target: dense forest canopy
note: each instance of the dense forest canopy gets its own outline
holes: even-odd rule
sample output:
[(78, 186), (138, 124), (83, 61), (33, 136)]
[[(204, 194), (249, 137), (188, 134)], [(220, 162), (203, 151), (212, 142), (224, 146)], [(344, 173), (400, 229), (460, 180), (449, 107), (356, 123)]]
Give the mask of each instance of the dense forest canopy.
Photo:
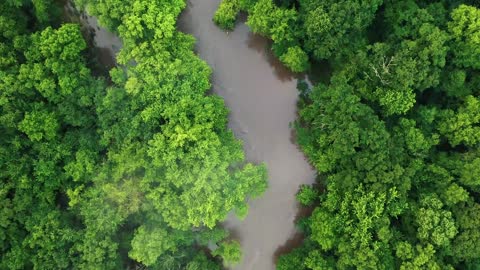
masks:
[[(122, 1), (78, 1), (77, 6), (98, 17), (101, 23), (120, 36), (124, 45), (116, 60), (120, 65), (110, 71), (110, 79), (93, 75), (86, 43), (79, 25), (63, 23), (62, 8), (56, 1), (9, 0), (0, 2), (0, 161), (0, 269), (119, 269), (143, 265), (156, 269), (220, 269), (221, 258), (227, 263), (236, 263), (241, 257), (238, 243), (227, 240), (228, 232), (217, 226), (233, 210), (242, 218), (248, 213), (247, 199), (261, 194), (266, 187), (266, 172), (264, 167), (246, 163), (241, 144), (226, 127), (227, 111), (221, 97), (205, 94), (210, 88), (210, 68), (192, 52), (195, 39), (176, 30), (176, 18), (185, 6), (185, 1)], [(219, 246), (208, 258), (203, 251), (208, 243)]]
[(299, 118), (296, 125), (299, 144), (321, 176), (326, 192), (320, 194), (312, 187), (303, 187), (298, 195), (300, 203), (316, 206), (313, 214), (298, 224), (307, 236), (302, 246), (281, 257), (276, 265), (278, 270), (372, 269), (480, 269), (480, 75), (480, 9), (477, 1), (389, 0), (323, 0), (223, 0), (213, 21), (225, 28), (230, 28), (240, 10), (249, 13), (247, 23), (253, 31), (271, 38), (273, 42), (272, 49), (282, 62), (294, 71), (304, 71), (313, 65), (327, 65), (332, 69), (328, 84), (319, 82), (311, 89), (302, 85)]
[[(118, 65), (105, 76), (97, 72), (88, 33), (79, 25), (67, 21), (59, 0), (4, 0), (0, 7), (0, 269), (131, 269), (136, 267), (154, 269), (214, 270), (239, 262), (242, 257), (240, 245), (219, 225), (232, 210), (241, 218), (248, 214), (248, 199), (260, 196), (267, 187), (265, 167), (246, 162), (241, 143), (226, 126), (228, 112), (222, 98), (209, 93), (211, 70), (193, 51), (195, 38), (176, 30), (177, 18), (186, 5), (185, 0), (74, 0), (77, 8), (97, 17), (102, 25), (119, 36), (123, 46), (116, 58)], [(297, 196), (299, 203), (313, 208), (313, 214), (297, 222), (305, 237), (302, 245), (277, 259), (277, 270), (375, 269), (480, 269), (480, 4), (473, 0), (222, 0), (212, 20), (224, 29), (233, 29), (240, 11), (248, 14), (247, 24), (251, 30), (272, 40), (271, 50), (293, 72), (308, 72), (313, 79), (313, 86), (300, 81), (299, 118), (295, 125), (299, 145), (319, 174), (319, 187), (302, 186)], [(320, 66), (329, 67), (328, 75), (315, 80), (315, 69)]]

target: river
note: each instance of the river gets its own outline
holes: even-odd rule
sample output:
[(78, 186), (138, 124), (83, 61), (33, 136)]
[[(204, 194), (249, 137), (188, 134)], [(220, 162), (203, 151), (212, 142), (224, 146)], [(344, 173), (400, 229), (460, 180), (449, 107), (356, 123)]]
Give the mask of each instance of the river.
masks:
[[(196, 51), (213, 69), (213, 91), (224, 98), (226, 105), (230, 109), (229, 126), (238, 138), (244, 142), (244, 150), (249, 161), (258, 163), (265, 162), (269, 173), (269, 187), (262, 197), (251, 201), (248, 217), (242, 221), (231, 215), (223, 225), (230, 230), (233, 238), (240, 241), (244, 255), (242, 263), (231, 270), (275, 270), (275, 261), (278, 255), (288, 250), (302, 240), (295, 228), (294, 222), (300, 210), (294, 198), (300, 184), (313, 184), (316, 175), (293, 141), (290, 125), (296, 118), (296, 104), (298, 97), (295, 76), (284, 67), (268, 50), (268, 40), (250, 32), (243, 19), (237, 25), (234, 31), (226, 33), (213, 24), (212, 17), (221, 0), (189, 0), (188, 5), (181, 15), (179, 21), (179, 29), (196, 37)], [(97, 25), (97, 20), (93, 17), (84, 14), (79, 18), (84, 26), (88, 25), (93, 36), (93, 41), (102, 64), (109, 68), (115, 65), (114, 56), (122, 46), (121, 41), (114, 35)], [(75, 12), (67, 1), (66, 13), (71, 14)]]
[(296, 117), (296, 104), (298, 96), (295, 77), (269, 53), (267, 40), (251, 33), (241, 19), (234, 31), (226, 33), (214, 25), (212, 18), (220, 0), (189, 0), (188, 5), (180, 17), (179, 24), (180, 30), (191, 34), (197, 38), (196, 50), (201, 58), (208, 62), (213, 70), (213, 91), (224, 98), (227, 106), (230, 110), (229, 125), (237, 137), (243, 141), (247, 159), (253, 162), (265, 162), (269, 173), (269, 187), (261, 198), (251, 201), (249, 213), (245, 220), (241, 221), (231, 215), (223, 225), (232, 232), (233, 237), (240, 241), (244, 254), (243, 262), (232, 269), (239, 270), (268, 270), (275, 269), (274, 265), (277, 255), (287, 249), (297, 238), (294, 222), (299, 211), (294, 197), (300, 184), (312, 184), (316, 175), (292, 140), (292, 129), (288, 126)]

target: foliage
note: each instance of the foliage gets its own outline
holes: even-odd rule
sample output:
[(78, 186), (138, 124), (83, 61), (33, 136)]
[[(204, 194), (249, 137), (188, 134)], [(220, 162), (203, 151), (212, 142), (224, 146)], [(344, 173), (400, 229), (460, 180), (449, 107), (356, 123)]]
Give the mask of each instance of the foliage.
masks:
[[(9, 1), (0, 3), (0, 95), (0, 158), (1, 162), (0, 209), (0, 269), (116, 269), (133, 267), (138, 264), (160, 269), (219, 269), (218, 265), (200, 250), (210, 242), (219, 244), (228, 234), (216, 227), (232, 211), (246, 216), (247, 199), (260, 196), (266, 188), (266, 171), (264, 167), (247, 163), (240, 143), (227, 128), (227, 111), (223, 101), (219, 96), (205, 94), (210, 88), (210, 68), (193, 53), (194, 38), (176, 31), (176, 18), (185, 6), (185, 1), (150, 1), (82, 0), (76, 1), (121, 37), (124, 46), (116, 59), (121, 65), (110, 71), (111, 78), (94, 78), (84, 60), (86, 45), (78, 25), (66, 24), (58, 27), (50, 21), (53, 1), (38, 1)], [(224, 247), (226, 258), (233, 261), (241, 258), (235, 255), (232, 244)], [(107, 87), (105, 81), (112, 81)]]
[(298, 46), (300, 41), (296, 35), (296, 31), (298, 19), (298, 13), (293, 9), (280, 8), (275, 5), (272, 0), (260, 0), (252, 7), (248, 18), (247, 23), (253, 32), (270, 37), (273, 41), (272, 50), (286, 66), (297, 72), (305, 71), (308, 67), (308, 55)]
[(452, 19), (448, 24), (448, 29), (452, 36), (452, 51), (455, 56), (454, 63), (459, 66), (465, 68), (473, 68), (477, 69), (480, 68), (479, 62), (480, 58), (480, 10), (472, 6), (460, 5), (459, 7), (453, 10), (451, 15)]
[(272, 38), (274, 52), (286, 66), (297, 72), (304, 72), (308, 67), (308, 58), (312, 56), (317, 59), (327, 59), (345, 47), (344, 51), (357, 48), (363, 44), (362, 37), (368, 25), (373, 21), (375, 13), (384, 0), (366, 1), (318, 1), (310, 0), (290, 1), (254, 0), (239, 6), (250, 14), (247, 23), (253, 32)]
[(283, 63), (293, 71), (296, 72), (302, 72), (307, 70), (309, 66), (308, 59), (308, 55), (298, 46), (294, 46), (296, 47), (289, 47), (286, 52), (282, 55), (281, 55), (279, 59)]
[(480, 234), (474, 217), (478, 210), (479, 172), (479, 94), (478, 23), (479, 7), (473, 1), (375, 1), (320, 1), (300, 0), (291, 2), (259, 0), (244, 9), (249, 15), (247, 23), (253, 31), (273, 39), (273, 52), (293, 71), (303, 71), (302, 65), (310, 59), (326, 60), (332, 68), (330, 83), (319, 83), (310, 90), (301, 92), (299, 116), (296, 126), (300, 146), (316, 169), (324, 175), (326, 190), (322, 195), (312, 187), (303, 186), (297, 196), (301, 203), (318, 202), (313, 214), (301, 223), (307, 236), (302, 246), (279, 258), (276, 269), (478, 269), (480, 254), (474, 244)]
[(221, 245), (211, 253), (215, 256), (220, 256), (223, 260), (225, 265), (232, 266), (237, 264), (241, 261), (242, 257), (241, 247), (239, 243), (236, 241), (231, 241), (227, 242), (223, 242), (219, 244)]
[(240, 5), (239, 0), (222, 0), (219, 6), (214, 15), (213, 20), (218, 26), (225, 30), (233, 30), (236, 20), (238, 12), (239, 14), (240, 9)]
[(318, 193), (313, 187), (305, 185), (301, 185), (300, 189), (296, 196), (297, 201), (301, 203), (301, 204), (305, 206), (309, 206), (313, 204), (313, 202), (317, 199), (319, 195)]
[[(84, 184), (88, 183), (100, 160), (98, 153), (104, 149), (98, 144), (99, 137), (95, 131), (95, 100), (103, 91), (103, 83), (91, 76), (83, 58), (79, 56), (86, 46), (77, 25), (66, 24), (58, 29), (47, 28), (36, 33), (20, 35), (27, 32), (26, 25), (19, 21), (17, 35), (6, 36), (0, 46), (9, 50), (1, 64), (1, 124), (2, 136), (0, 145), (1, 175), (2, 181), (0, 197), (2, 207), (1, 258), (0, 268), (22, 269), (30, 267), (59, 269), (70, 268), (74, 262), (74, 258), (68, 255), (75, 252), (74, 244), (81, 241), (82, 230), (76, 224), (74, 213), (65, 210), (65, 194), (70, 190), (81, 189)], [(24, 11), (18, 10), (10, 16), (18, 16)]]
[(345, 0), (340, 1), (330, 0), (326, 1), (304, 0), (299, 1), (300, 6), (299, 11), (301, 15), (305, 41), (305, 47), (310, 52), (318, 59), (326, 59), (332, 56), (333, 53), (344, 48), (353, 49), (357, 46), (362, 44), (361, 38), (361, 34), (365, 32), (366, 27), (373, 21), (375, 13), (379, 7), (384, 0), (357, 1)]

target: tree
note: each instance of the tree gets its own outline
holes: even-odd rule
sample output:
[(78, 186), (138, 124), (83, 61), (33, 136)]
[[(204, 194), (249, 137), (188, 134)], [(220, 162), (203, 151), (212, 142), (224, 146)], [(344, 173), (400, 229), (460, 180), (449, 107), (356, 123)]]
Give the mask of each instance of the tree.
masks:
[(215, 13), (214, 18), (213, 16), (213, 21), (224, 30), (233, 30), (237, 16), (240, 10), (240, 5), (239, 0), (222, 0), (218, 8)]
[(300, 189), (296, 196), (298, 202), (299, 201), (302, 205), (306, 206), (310, 206), (314, 201), (318, 199), (319, 194), (313, 187), (305, 185), (301, 185)]
[(241, 261), (242, 257), (241, 249), (240, 244), (236, 241), (231, 241), (227, 242), (222, 242), (219, 247), (211, 253), (215, 256), (220, 256), (223, 260), (225, 265), (230, 265), (230, 266), (238, 264)]
[(452, 21), (448, 22), (448, 29), (452, 37), (451, 45), (452, 47), (452, 51), (455, 57), (453, 61), (457, 66), (465, 68), (471, 68), (480, 69), (480, 51), (479, 46), (480, 34), (480, 10), (476, 7), (464, 5), (461, 5), (451, 12)]
[[(78, 26), (67, 24), (55, 30), (49, 27), (39, 32), (29, 33), (20, 19), (16, 33), (6, 33), (4, 46), (9, 46), (8, 61), (2, 63), (0, 72), (4, 75), (0, 83), (1, 95), (1, 123), (2, 137), (0, 145), (0, 154), (2, 173), (2, 205), (10, 206), (10, 210), (5, 212), (1, 227), (5, 229), (0, 245), (2, 256), (0, 268), (22, 269), (30, 267), (41, 268), (69, 269), (75, 264), (75, 259), (69, 254), (74, 250), (73, 246), (81, 240), (81, 234), (77, 227), (76, 211), (68, 212), (65, 195), (69, 189), (80, 191), (82, 184), (91, 183), (88, 177), (97, 167), (99, 147), (97, 134), (92, 127), (95, 122), (94, 103), (95, 95), (102, 91), (102, 82), (92, 77), (81, 55), (86, 46)], [(16, 10), (15, 14), (22, 14), (22, 10)]]
[(432, 196), (424, 197), (420, 202), (420, 207), (416, 212), (416, 222), (418, 226), (417, 235), (419, 239), (431, 244), (441, 246), (449, 245), (449, 241), (457, 234), (457, 229), (454, 222), (452, 213), (442, 209), (443, 205), (440, 200)]
[(312, 53), (316, 59), (326, 59), (337, 53), (342, 53), (343, 48), (353, 48), (362, 43), (360, 40), (360, 35), (373, 20), (376, 11), (383, 2), (383, 0), (365, 1), (324, 1), (300, 0), (300, 9), (303, 26), (302, 28), (305, 34), (305, 46), (308, 52)]
[(148, 228), (143, 225), (137, 229), (132, 242), (132, 249), (129, 253), (129, 256), (139, 262), (147, 266), (150, 266), (156, 263), (158, 258), (167, 251), (176, 251), (178, 242), (187, 237), (182, 235), (181, 232), (178, 234), (169, 232), (162, 228)]
[(472, 96), (466, 96), (463, 106), (459, 107), (457, 113), (450, 109), (443, 112), (443, 121), (438, 126), (438, 131), (447, 138), (452, 146), (456, 146), (462, 143), (468, 146), (474, 146), (480, 141), (479, 128), (477, 125), (480, 121), (479, 100)]
[(226, 233), (212, 233), (220, 222), (233, 210), (245, 216), (247, 199), (262, 195), (266, 187), (266, 171), (264, 167), (247, 163), (240, 143), (227, 128), (227, 111), (221, 97), (204, 94), (210, 89), (210, 68), (193, 53), (194, 38), (176, 31), (176, 18), (185, 5), (184, 1), (81, 1), (77, 1), (96, 15), (122, 38), (124, 47), (118, 57), (118, 63), (124, 65), (111, 71), (111, 84), (105, 88), (104, 80), (93, 77), (83, 57), (86, 45), (78, 25), (65, 24), (57, 29), (46, 25), (54, 24), (39, 17), (50, 1), (36, 1), (37, 17), (31, 16), (30, 3), (15, 1), (0, 4), (0, 28), (5, 29), (0, 36), (0, 90), (0, 117), (2, 136), (0, 142), (1, 177), (0, 194), (2, 217), (0, 239), (1, 259), (0, 268), (110, 269), (127, 268), (133, 263), (142, 263), (153, 267), (176, 266), (182, 269), (198, 267), (219, 268), (193, 245), (206, 246), (209, 240), (219, 242), (226, 238)]
[(279, 60), (283, 63), (293, 71), (296, 72), (302, 72), (307, 70), (309, 66), (308, 61), (308, 55), (298, 46), (294, 46), (296, 47), (290, 47), (288, 48), (286, 53), (280, 56)]
[[(292, 252), (281, 256), (277, 264), (277, 269), (477, 269), (479, 260), (478, 249), (473, 246), (479, 235), (474, 216), (478, 207), (478, 144), (477, 132), (478, 73), (476, 63), (476, 7), (464, 5), (467, 1), (380, 1), (340, 1), (335, 3), (304, 0), (298, 2), (298, 17), (295, 35), (300, 42), (298, 46), (313, 58), (327, 60), (332, 70), (329, 83), (319, 83), (310, 90), (301, 92), (299, 119), (296, 124), (299, 144), (309, 160), (324, 177), (325, 193), (317, 196), (310, 189), (302, 187), (298, 196), (301, 201), (310, 202), (315, 196), (319, 202), (309, 218), (299, 221), (306, 234), (305, 242)], [(266, 15), (263, 20), (273, 25)]]

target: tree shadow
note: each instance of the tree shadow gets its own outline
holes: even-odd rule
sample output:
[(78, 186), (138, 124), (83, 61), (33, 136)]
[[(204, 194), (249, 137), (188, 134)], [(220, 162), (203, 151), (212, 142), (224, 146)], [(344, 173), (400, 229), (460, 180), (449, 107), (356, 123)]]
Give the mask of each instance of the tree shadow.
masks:
[[(273, 255), (272, 260), (276, 266), (278, 260), (280, 256), (284, 255), (301, 246), (306, 236), (301, 232), (297, 230), (294, 235), (291, 236), (285, 243), (277, 248)], [(298, 211), (295, 217), (294, 223), (297, 224), (300, 219), (310, 216), (315, 208), (315, 206), (306, 207), (302, 207), (298, 202), (297, 204)]]
[(253, 33), (249, 30), (246, 43), (248, 47), (254, 50), (260, 54), (269, 64), (273, 68), (274, 74), (280, 81), (285, 82), (297, 79), (303, 75), (295, 73), (288, 69), (273, 53), (271, 49), (272, 41), (258, 34)]

